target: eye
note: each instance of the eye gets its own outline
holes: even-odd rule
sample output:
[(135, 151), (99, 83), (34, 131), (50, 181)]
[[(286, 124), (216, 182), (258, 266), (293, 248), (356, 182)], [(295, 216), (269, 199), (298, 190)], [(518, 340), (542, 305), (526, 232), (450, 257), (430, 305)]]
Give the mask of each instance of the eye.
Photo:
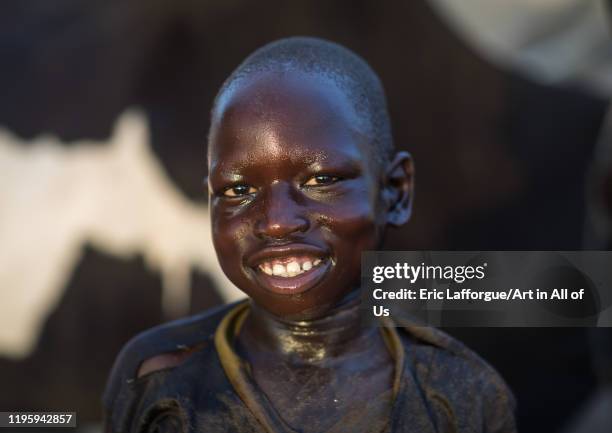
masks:
[(223, 192), (224, 197), (241, 197), (252, 194), (256, 192), (256, 188), (246, 185), (237, 185), (226, 188)]
[(327, 175), (322, 174), (320, 175), (316, 175), (307, 180), (304, 186), (323, 186), (332, 184), (342, 179), (336, 176)]

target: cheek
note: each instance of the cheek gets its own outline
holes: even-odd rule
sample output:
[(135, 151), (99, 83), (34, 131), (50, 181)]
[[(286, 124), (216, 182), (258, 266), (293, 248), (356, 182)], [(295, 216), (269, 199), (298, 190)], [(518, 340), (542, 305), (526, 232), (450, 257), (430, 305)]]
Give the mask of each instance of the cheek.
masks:
[(250, 295), (250, 282), (248, 276), (244, 274), (242, 259), (243, 258), (249, 231), (249, 226), (245, 219), (236, 215), (232, 216), (222, 210), (213, 208), (211, 214), (213, 243), (217, 255), (218, 261), (223, 271), (231, 282), (247, 294)]
[(326, 216), (326, 224), (341, 240), (353, 242), (366, 238), (375, 236), (377, 221), (376, 215), (372, 208), (366, 204), (360, 203), (354, 203), (350, 206), (350, 210), (340, 211), (335, 210)]
[(346, 291), (355, 287), (359, 284), (361, 273), (361, 253), (366, 250), (373, 250), (377, 249), (379, 242), (377, 219), (375, 210), (366, 199), (362, 198), (351, 201), (350, 205), (333, 208), (323, 217), (321, 228), (324, 235), (333, 249), (333, 254), (336, 263), (334, 277), (330, 282), (336, 290)]
[(214, 206), (211, 213), (212, 227), (212, 235), (214, 246), (220, 262), (229, 261), (236, 261), (240, 256), (235, 253), (242, 249), (247, 235), (249, 231), (249, 226), (245, 219), (236, 214), (226, 211), (220, 206)]
[(378, 242), (380, 235), (381, 227), (383, 227), (383, 216), (379, 208), (376, 192), (364, 187), (356, 188), (336, 203), (330, 206), (323, 218), (323, 225), (329, 228), (329, 231), (334, 234), (342, 241), (355, 247), (366, 248), (375, 248)]
[(326, 213), (321, 218), (321, 226), (333, 245), (338, 266), (342, 268), (349, 267), (352, 269), (344, 269), (344, 271), (352, 273), (361, 266), (361, 252), (367, 250), (374, 250), (379, 248), (382, 238), (382, 215), (373, 200), (369, 198), (366, 190), (361, 193), (348, 196), (335, 206), (330, 206)]

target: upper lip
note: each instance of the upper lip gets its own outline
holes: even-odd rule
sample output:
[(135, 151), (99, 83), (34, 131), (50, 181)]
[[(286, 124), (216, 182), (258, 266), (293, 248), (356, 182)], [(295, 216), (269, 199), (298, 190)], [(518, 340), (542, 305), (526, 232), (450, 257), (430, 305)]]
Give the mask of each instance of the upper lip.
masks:
[(318, 247), (316, 247), (308, 244), (296, 243), (282, 245), (265, 247), (250, 255), (247, 261), (247, 265), (253, 268), (266, 261), (270, 260), (303, 255), (311, 256), (322, 259), (328, 256), (328, 252)]

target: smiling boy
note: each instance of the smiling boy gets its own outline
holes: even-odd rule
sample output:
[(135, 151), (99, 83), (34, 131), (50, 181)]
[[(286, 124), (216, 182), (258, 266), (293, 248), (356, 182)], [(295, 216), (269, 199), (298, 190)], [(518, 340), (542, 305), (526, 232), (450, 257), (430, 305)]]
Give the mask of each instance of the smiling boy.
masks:
[(251, 300), (158, 327), (135, 338), (121, 351), (106, 390), (107, 431), (256, 432), (515, 432), (512, 395), (494, 370), (455, 340), (436, 330), (409, 326), (400, 329), (360, 327), (359, 295), (361, 251), (379, 249), (389, 226), (402, 226), (410, 217), (413, 183), (413, 161), (407, 152), (394, 152), (384, 93), (377, 76), (362, 59), (339, 45), (313, 38), (290, 38), (264, 46), (246, 59), (222, 86), (213, 106), (208, 148), (210, 204), (214, 245), (223, 271)]

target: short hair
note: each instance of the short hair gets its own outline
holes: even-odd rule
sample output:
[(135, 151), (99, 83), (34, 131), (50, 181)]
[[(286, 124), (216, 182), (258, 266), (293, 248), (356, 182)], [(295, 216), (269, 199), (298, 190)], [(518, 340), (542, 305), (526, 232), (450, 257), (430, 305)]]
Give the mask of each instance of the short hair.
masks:
[(389, 161), (394, 148), (391, 128), (384, 89), (378, 76), (365, 60), (350, 50), (336, 43), (313, 37), (290, 37), (266, 44), (249, 55), (231, 74), (220, 88), (213, 105), (213, 114), (221, 96), (228, 90), (236, 86), (245, 77), (258, 72), (283, 72), (296, 71), (320, 74), (333, 81), (348, 97), (361, 121), (361, 130), (367, 134), (373, 147), (372, 152), (373, 160), (382, 166)]

